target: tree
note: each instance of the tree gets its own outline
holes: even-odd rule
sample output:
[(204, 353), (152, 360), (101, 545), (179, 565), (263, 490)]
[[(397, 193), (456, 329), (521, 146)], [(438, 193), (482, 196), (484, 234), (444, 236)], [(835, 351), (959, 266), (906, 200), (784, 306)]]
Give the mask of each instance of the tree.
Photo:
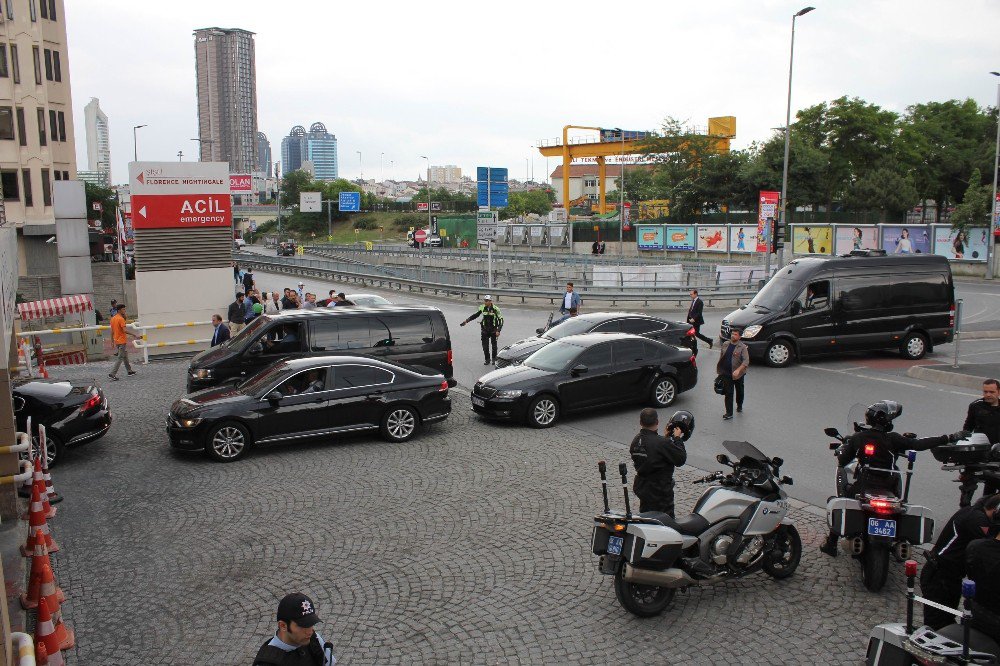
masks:
[(980, 169), (976, 169), (972, 172), (969, 184), (965, 191), (962, 202), (957, 205), (951, 216), (952, 227), (965, 231), (974, 227), (985, 227), (989, 229), (992, 191), (992, 185), (982, 181)]
[(118, 202), (116, 193), (109, 188), (85, 182), (85, 193), (88, 219), (95, 219), (99, 216), (92, 206), (95, 202), (101, 204), (102, 210), (100, 216), (102, 229), (117, 230), (117, 212)]
[(309, 189), (310, 184), (313, 182), (307, 171), (299, 169), (286, 174), (282, 179), (281, 188), (281, 205), (285, 207), (298, 206), (300, 199), (300, 191), (320, 191), (317, 189)]
[(521, 192), (513, 192), (509, 194), (507, 207), (500, 210), (499, 218), (504, 219), (521, 216), (531, 213), (540, 215), (544, 215), (553, 209), (549, 191), (537, 189)]
[(879, 222), (885, 222), (888, 213), (903, 214), (918, 202), (918, 194), (911, 178), (895, 169), (889, 168), (878, 168), (867, 173), (856, 180), (851, 186), (847, 194), (846, 203), (850, 209), (865, 211), (879, 211)]

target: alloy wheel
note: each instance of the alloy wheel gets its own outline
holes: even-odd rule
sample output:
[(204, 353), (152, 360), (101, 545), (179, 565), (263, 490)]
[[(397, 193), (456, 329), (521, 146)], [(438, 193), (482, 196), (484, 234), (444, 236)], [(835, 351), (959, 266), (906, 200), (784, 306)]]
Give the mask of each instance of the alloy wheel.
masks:
[(556, 408), (555, 404), (551, 399), (545, 398), (536, 403), (533, 413), (533, 417), (538, 424), (543, 425), (548, 425), (553, 422), (556, 416)]
[(407, 409), (399, 409), (390, 413), (386, 422), (386, 428), (391, 436), (395, 439), (400, 440), (408, 438), (413, 432), (416, 426), (416, 420), (412, 412)]
[(655, 394), (656, 402), (661, 405), (670, 405), (674, 400), (676, 396), (676, 390), (672, 381), (665, 379), (659, 382), (656, 387)]
[(224, 426), (217, 431), (214, 436), (211, 444), (213, 449), (221, 459), (233, 459), (240, 455), (243, 451), (246, 445), (246, 440), (244, 434), (240, 429), (233, 426)]

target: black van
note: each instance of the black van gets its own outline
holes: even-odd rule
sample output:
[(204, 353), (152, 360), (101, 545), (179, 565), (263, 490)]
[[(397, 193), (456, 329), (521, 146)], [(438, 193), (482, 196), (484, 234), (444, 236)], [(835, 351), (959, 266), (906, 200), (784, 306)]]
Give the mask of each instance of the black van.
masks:
[(191, 360), (187, 380), (188, 393), (221, 384), (234, 378), (250, 377), (279, 360), (332, 354), (362, 355), (405, 364), (427, 366), (444, 375), (452, 387), (457, 383), (453, 378), (453, 355), (449, 332), (443, 313), (435, 307), (394, 305), (367, 308), (354, 306), (303, 310), (299, 309), (259, 316), (227, 342), (199, 353)]
[(721, 337), (728, 340), (732, 326), (740, 328), (752, 356), (762, 357), (772, 367), (785, 367), (797, 357), (849, 351), (860, 351), (898, 348), (905, 359), (919, 359), (935, 345), (952, 341), (955, 315), (954, 287), (950, 266), (946, 257), (934, 255), (886, 255), (883, 251), (863, 250), (836, 257), (809, 256), (797, 259), (780, 269), (747, 305), (729, 314), (722, 322)]

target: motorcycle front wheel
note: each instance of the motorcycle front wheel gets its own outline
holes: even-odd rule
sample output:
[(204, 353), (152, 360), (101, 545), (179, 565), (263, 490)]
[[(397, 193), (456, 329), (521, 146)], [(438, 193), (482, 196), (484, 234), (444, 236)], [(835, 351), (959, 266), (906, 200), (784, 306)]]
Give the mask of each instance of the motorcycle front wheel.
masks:
[(624, 580), (625, 564), (623, 561), (614, 575), (614, 586), (616, 597), (622, 607), (633, 614), (640, 617), (653, 617), (663, 612), (672, 601), (677, 591), (673, 588), (636, 584)]
[(801, 539), (794, 525), (781, 525), (775, 537), (772, 549), (765, 557), (763, 564), (763, 570), (772, 577), (780, 580), (791, 576), (797, 568), (801, 559), (802, 549)]
[(887, 581), (890, 554), (888, 546), (882, 543), (876, 544), (869, 542), (861, 556), (862, 562), (862, 572), (863, 582), (867, 590), (874, 592), (880, 591)]

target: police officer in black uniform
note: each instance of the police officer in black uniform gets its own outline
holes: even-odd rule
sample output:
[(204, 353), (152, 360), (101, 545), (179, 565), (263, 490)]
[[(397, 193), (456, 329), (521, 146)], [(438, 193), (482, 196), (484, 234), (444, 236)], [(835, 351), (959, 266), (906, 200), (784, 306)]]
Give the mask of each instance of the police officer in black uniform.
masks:
[[(893, 401), (883, 400), (870, 405), (865, 412), (866, 425), (859, 431), (848, 437), (836, 452), (839, 465), (837, 475), (838, 497), (854, 497), (860, 490), (857, 477), (852, 483), (843, 467), (856, 459), (867, 468), (898, 469), (895, 460), (909, 450), (922, 451), (960, 440), (965, 434), (961, 432), (926, 438), (917, 438), (911, 434), (894, 433), (892, 421), (902, 413), (902, 406)], [(864, 475), (865, 487), (889, 490), (899, 496), (901, 492), (900, 476), (896, 474), (880, 473), (872, 469), (867, 469)], [(826, 542), (819, 548), (824, 553), (836, 558), (838, 533), (831, 529)], [(858, 472), (863, 469), (859, 463)]]
[(640, 501), (640, 512), (655, 511), (674, 516), (674, 468), (686, 463), (686, 451), (684, 443), (691, 436), (694, 426), (694, 417), (690, 412), (682, 410), (674, 413), (665, 430), (665, 437), (656, 433), (659, 424), (657, 411), (647, 407), (640, 412), (640, 431), (630, 444), (630, 452), (636, 471), (633, 490)]
[[(485, 295), (484, 304), (479, 307), (475, 313), (462, 322), (459, 326), (463, 326), (475, 319), (481, 317), (481, 339), (484, 356), (484, 366), (495, 362), (497, 354), (498, 338), (503, 325), (503, 317), (499, 308), (494, 305), (490, 295)], [(490, 351), (492, 346), (492, 358)]]
[(330, 643), (324, 643), (322, 637), (314, 630), (314, 626), (321, 621), (316, 614), (315, 605), (309, 597), (301, 593), (292, 593), (283, 597), (279, 604), (277, 614), (277, 630), (274, 637), (261, 646), (252, 666), (334, 666), (336, 662)]
[[(996, 642), (1000, 643), (1000, 532), (991, 538), (973, 541), (966, 550), (966, 575), (976, 583), (976, 593), (970, 604), (972, 615), (970, 626), (992, 638)], [(996, 494), (989, 499), (996, 499)]]
[[(927, 562), (920, 575), (921, 590), (924, 597), (948, 607), (956, 608), (961, 596), (961, 582), (966, 573), (965, 568), (966, 548), (972, 541), (990, 536), (994, 526), (993, 522), (1000, 500), (1000, 493), (984, 499), (972, 506), (962, 508), (952, 516), (943, 528), (936, 543), (927, 556)], [(924, 605), (924, 624), (936, 630), (955, 622), (953, 614)]]
[[(984, 381), (982, 389), (984, 397), (973, 402), (969, 405), (967, 416), (963, 425), (963, 431), (976, 432), (986, 435), (991, 443), (996, 444), (1000, 441), (1000, 381), (991, 378)], [(993, 481), (985, 481), (984, 486), (984, 498), (1000, 492), (1000, 483)], [(971, 492), (975, 492), (974, 486)]]

